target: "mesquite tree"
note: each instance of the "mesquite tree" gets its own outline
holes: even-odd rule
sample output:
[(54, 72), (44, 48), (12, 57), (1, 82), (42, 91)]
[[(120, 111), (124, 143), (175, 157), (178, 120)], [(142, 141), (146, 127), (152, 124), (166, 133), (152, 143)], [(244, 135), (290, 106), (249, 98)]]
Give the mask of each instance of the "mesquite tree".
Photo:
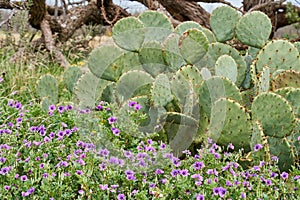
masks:
[[(114, 4), (112, 0), (83, 0), (79, 1), (65, 0), (59, 0), (61, 6), (58, 6), (58, 0), (56, 0), (54, 6), (47, 5), (45, 0), (25, 0), (21, 1), (5, 0), (0, 0), (0, 8), (5, 9), (11, 9), (15, 10), (20, 9), (29, 11), (28, 23), (34, 28), (42, 31), (42, 37), (32, 45), (37, 46), (43, 44), (50, 53), (54, 55), (55, 59), (60, 63), (62, 67), (68, 67), (69, 63), (58, 48), (56, 46), (57, 43), (64, 43), (73, 35), (75, 31), (85, 24), (98, 24), (111, 26), (120, 19), (132, 15), (126, 10), (118, 5)], [(169, 15), (175, 27), (179, 22), (191, 20), (196, 22), (209, 29), (209, 22), (210, 14), (204, 8), (200, 6), (199, 2), (212, 3), (221, 3), (232, 7), (243, 14), (254, 10), (258, 10), (267, 14), (271, 19), (273, 26), (273, 32), (279, 28), (290, 23), (285, 15), (287, 7), (284, 0), (244, 0), (242, 8), (237, 8), (230, 3), (224, 0), (129, 0), (136, 1), (144, 5), (149, 9), (154, 10), (160, 10)], [(300, 8), (294, 6), (296, 11), (300, 13)], [(58, 36), (54, 40), (54, 34)]]

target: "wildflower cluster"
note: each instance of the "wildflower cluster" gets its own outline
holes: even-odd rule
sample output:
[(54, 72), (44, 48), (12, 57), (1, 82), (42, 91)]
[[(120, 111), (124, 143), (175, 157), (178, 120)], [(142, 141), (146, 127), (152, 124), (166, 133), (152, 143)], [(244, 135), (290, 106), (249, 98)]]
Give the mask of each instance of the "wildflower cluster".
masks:
[[(210, 146), (199, 150), (196, 155), (192, 155), (188, 150), (184, 151), (185, 158), (181, 159), (172, 154), (167, 144), (161, 141), (155, 141), (148, 137), (130, 137), (132, 133), (138, 133), (138, 124), (145, 116), (139, 112), (143, 109), (137, 102), (129, 102), (124, 112), (115, 112), (114, 108), (104, 102), (100, 102), (95, 109), (78, 110), (71, 105), (51, 105), (47, 113), (43, 111), (36, 105), (24, 105), (17, 101), (10, 100), (1, 108), (0, 123), (0, 199), (20, 199), (24, 198), (37, 199), (154, 199), (158, 198), (169, 199), (254, 199), (262, 198), (279, 199), (284, 198), (295, 199), (299, 193), (298, 189), (300, 180), (299, 170), (295, 169), (289, 172), (280, 172), (275, 165), (262, 161), (258, 164), (247, 169), (242, 167), (241, 154), (229, 152), (235, 147), (231, 144), (227, 149), (223, 149), (209, 140)], [(256, 145), (255, 150), (260, 151), (262, 146)]]

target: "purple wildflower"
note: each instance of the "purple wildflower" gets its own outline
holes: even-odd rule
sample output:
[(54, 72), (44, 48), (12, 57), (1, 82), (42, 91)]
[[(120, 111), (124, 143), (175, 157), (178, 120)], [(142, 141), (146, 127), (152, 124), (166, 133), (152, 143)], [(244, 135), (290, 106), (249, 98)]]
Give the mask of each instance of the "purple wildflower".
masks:
[(263, 145), (259, 144), (256, 144), (254, 147), (254, 151), (258, 151), (263, 148)]
[(229, 143), (228, 148), (234, 150), (234, 145), (231, 143)]
[(133, 108), (136, 103), (137, 105), (137, 102), (133, 101), (129, 101), (128, 106), (132, 108)]
[(205, 200), (205, 199), (204, 195), (200, 194), (197, 194), (196, 199), (197, 200)]
[(113, 133), (115, 136), (119, 136), (120, 130), (114, 127), (111, 128), (111, 129)]
[(117, 196), (118, 200), (125, 200), (126, 199), (124, 194), (118, 194), (118, 198)]
[(43, 178), (47, 178), (48, 177), (48, 173), (43, 173), (42, 176)]
[(112, 124), (116, 122), (117, 120), (117, 118), (113, 116), (109, 117), (108, 120), (109, 124)]
[(78, 192), (81, 196), (82, 195), (84, 194), (84, 190), (78, 190)]
[(108, 189), (108, 185), (106, 183), (105, 185), (101, 184), (99, 186), (101, 190), (107, 190)]
[(165, 173), (164, 172), (164, 171), (160, 169), (156, 169), (155, 173), (156, 175), (161, 174)]
[(177, 176), (180, 172), (179, 170), (175, 169), (174, 169), (170, 172), (173, 177)]
[(139, 110), (143, 107), (139, 104), (136, 104), (134, 107), (134, 109), (138, 111)]
[(42, 163), (39, 165), (41, 170), (42, 169), (43, 169), (45, 165), (46, 164)]
[(83, 174), (82, 170), (77, 170), (76, 173), (78, 175), (82, 175)]
[(54, 105), (50, 105), (48, 109), (48, 110), (52, 112), (56, 110), (56, 106)]
[(27, 180), (27, 176), (26, 175), (22, 175), (21, 177), (21, 181), (23, 181), (23, 182)]
[(186, 169), (184, 169), (180, 171), (180, 174), (185, 177), (189, 175), (188, 170)]
[(10, 186), (6, 185), (4, 187), (5, 190), (9, 190), (10, 188)]
[(282, 178), (284, 179), (288, 179), (289, 174), (286, 172), (282, 172), (281, 175)]

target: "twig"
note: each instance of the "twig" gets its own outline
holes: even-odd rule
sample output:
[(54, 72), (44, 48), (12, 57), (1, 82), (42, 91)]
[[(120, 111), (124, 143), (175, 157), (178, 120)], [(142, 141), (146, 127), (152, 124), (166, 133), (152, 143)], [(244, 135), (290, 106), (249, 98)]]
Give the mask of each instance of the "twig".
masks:
[(117, 20), (120, 14), (120, 9), (121, 8), (117, 7), (115, 16), (114, 17), (112, 20), (109, 20), (107, 16), (107, 13), (104, 6), (103, 1), (101, 7), (101, 12), (104, 19), (109, 25), (113, 25)]
[(15, 15), (16, 9), (14, 8), (11, 12), (8, 18), (4, 20), (1, 22), (0, 23), (0, 27), (1, 27), (5, 24), (9, 22), (13, 17)]

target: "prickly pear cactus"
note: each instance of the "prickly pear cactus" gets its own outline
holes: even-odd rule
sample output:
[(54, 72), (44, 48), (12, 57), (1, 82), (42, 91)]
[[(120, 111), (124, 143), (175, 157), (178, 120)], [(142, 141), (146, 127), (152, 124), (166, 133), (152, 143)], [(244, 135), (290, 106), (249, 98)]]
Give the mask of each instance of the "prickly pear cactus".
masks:
[(144, 43), (144, 44), (140, 50), (139, 55), (140, 63), (141, 61), (143, 69), (154, 77), (155, 77), (161, 73), (164, 73), (171, 69), (167, 67), (167, 66), (165, 63), (162, 52), (162, 47), (160, 43), (151, 41), (153, 42)]
[(288, 70), (284, 70), (286, 71), (281, 71), (278, 75), (273, 78), (272, 84), (273, 90), (275, 90), (281, 88), (287, 87), (300, 88), (300, 71)]
[[(263, 160), (265, 161), (269, 161), (271, 160), (270, 155), (270, 151), (268, 142), (266, 137), (264, 133), (263, 134), (263, 130), (262, 126), (259, 121), (254, 121), (253, 123), (253, 127), (250, 145), (251, 147), (251, 154), (253, 158), (254, 162), (254, 164), (259, 164), (259, 162)], [(263, 145), (263, 148), (257, 151), (256, 149), (255, 151), (255, 145), (256, 145), (259, 144)]]
[(270, 85), (270, 68), (266, 66), (263, 69), (263, 70), (260, 75), (258, 82), (257, 88), (258, 94), (269, 91)]
[(172, 100), (172, 96), (171, 92), (170, 83), (168, 78), (167, 75), (163, 74), (159, 74), (161, 75), (158, 75), (153, 83), (151, 91), (151, 100), (153, 101), (153, 105), (157, 107), (162, 107), (164, 106)]
[[(81, 77), (78, 81), (75, 87), (75, 93), (77, 98), (79, 102), (79, 106), (82, 108), (87, 108), (85, 107), (94, 108), (97, 98), (97, 87), (101, 79), (99, 79), (94, 75), (91, 73), (89, 72), (85, 74), (81, 76)], [(103, 85), (105, 84), (100, 84)]]
[(122, 56), (122, 51), (120, 48), (113, 46), (101, 46), (101, 47), (94, 50), (92, 52), (88, 60), (88, 66), (90, 70), (93, 74), (99, 78), (106, 80), (112, 81), (116, 81), (122, 73), (123, 67), (123, 65), (115, 63), (117, 59)]
[(215, 67), (215, 71), (217, 76), (221, 76), (226, 77), (232, 81), (234, 83), (236, 82), (238, 73), (237, 69), (237, 65), (234, 59), (230, 56), (226, 55), (221, 55), (216, 62)]
[(176, 71), (182, 66), (186, 64), (186, 63), (180, 52), (178, 45), (180, 35), (176, 34), (171, 34), (165, 41), (163, 44), (162, 50), (162, 54), (166, 64), (172, 68), (172, 70)]
[(205, 34), (201, 31), (197, 29), (190, 29), (183, 33), (183, 34), (179, 41), (179, 47), (181, 54), (186, 61), (186, 62), (190, 64), (194, 64), (198, 62), (203, 58), (206, 53), (207, 52), (209, 43), (207, 38)]
[(290, 170), (295, 161), (295, 156), (292, 148), (286, 138), (267, 137), (268, 142), (270, 149), (270, 154), (278, 157), (278, 166), (281, 171), (286, 171)]
[(145, 26), (144, 26), (143, 22), (138, 19), (134, 17), (128, 17), (118, 20), (118, 21), (114, 26), (112, 30), (112, 36), (114, 40), (115, 43), (121, 48), (130, 51), (138, 51), (142, 45), (144, 41), (146, 32)]
[(293, 44), (286, 40), (274, 40), (270, 42), (267, 45), (262, 48), (257, 56), (255, 64), (258, 72), (262, 71), (263, 67), (266, 65), (270, 68), (270, 72), (272, 73), (279, 69), (283, 69), (287, 70), (292, 69), (299, 71), (300, 71), (300, 59), (298, 50)]
[(143, 71), (136, 70), (132, 70), (123, 74), (117, 82), (116, 85), (116, 91), (115, 91), (118, 98), (119, 102), (124, 102), (131, 98), (135, 96), (138, 96), (150, 94), (150, 88), (154, 80), (149, 74)]
[(49, 105), (58, 103), (58, 83), (57, 79), (53, 76), (48, 74), (48, 75), (41, 76), (37, 82), (36, 87), (36, 93), (39, 98), (41, 98), (41, 102), (44, 109), (47, 110), (48, 110)]
[(288, 92), (285, 98), (287, 99), (291, 106), (292, 106), (293, 110), (294, 113), (297, 118), (300, 118), (300, 88), (297, 88), (292, 91)]
[(73, 67), (69, 67), (64, 73), (64, 82), (67, 89), (72, 93), (74, 93), (74, 88), (77, 81), (80, 77), (82, 74), (82, 72), (80, 68), (75, 66), (71, 66)]
[(200, 104), (203, 108), (204, 112), (206, 113), (209, 118), (211, 114), (212, 105), (219, 99), (225, 97), (230, 98), (239, 102), (242, 100), (239, 90), (230, 80), (224, 77), (213, 76), (211, 78), (204, 80), (199, 89), (200, 94), (199, 97)]
[(235, 29), (236, 25), (240, 18), (240, 14), (234, 9), (228, 6), (224, 6), (214, 9), (210, 17), (210, 25), (212, 30), (215, 35), (216, 39), (220, 42), (224, 42), (233, 39), (233, 38), (235, 34)]
[(238, 40), (247, 45), (255, 47), (260, 48), (265, 45), (266, 41), (269, 39), (272, 29), (272, 25), (271, 21), (266, 14), (263, 13), (259, 11), (255, 11), (248, 13), (241, 17), (236, 26), (236, 36)]
[(181, 35), (185, 32), (190, 29), (196, 29), (200, 30), (205, 34), (207, 38), (209, 43), (217, 42), (216, 41), (216, 39), (213, 33), (208, 29), (203, 27), (199, 24), (197, 22), (191, 21), (186, 21), (181, 23), (175, 28), (174, 34), (175, 33)]
[(287, 100), (282, 97), (281, 96), (271, 92), (262, 93), (255, 97), (251, 107), (252, 115), (253, 120), (257, 120), (262, 123), (263, 131), (267, 137), (268, 136), (278, 138), (282, 138), (291, 134), (294, 127), (295, 117), (291, 107)]
[(252, 133), (252, 123), (249, 115), (244, 107), (237, 102), (233, 100), (225, 98), (220, 98), (222, 99), (217, 100), (212, 107), (211, 114), (210, 123), (208, 129), (208, 133), (210, 138), (211, 138), (219, 144), (223, 146), (228, 146), (231, 142), (237, 149), (242, 149), (242, 147), (246, 152), (250, 152), (250, 141)]
[(244, 81), (247, 69), (246, 62), (237, 50), (233, 48), (229, 45), (217, 42), (209, 44), (208, 51), (206, 55), (198, 62), (199, 63), (194, 64), (200, 68), (205, 67), (209, 69), (214, 73), (214, 67), (216, 62), (220, 56), (224, 55), (228, 55), (232, 57), (235, 61), (237, 65), (238, 74), (236, 83), (237, 87), (240, 87)]
[(165, 128), (170, 146), (173, 150), (174, 155), (178, 156), (182, 156), (182, 151), (188, 149), (193, 142), (194, 138), (196, 136), (198, 128), (198, 120), (190, 116), (184, 114), (173, 112), (169, 112), (168, 111), (167, 116), (165, 123)]
[(145, 29), (145, 37), (144, 41), (145, 43), (153, 41), (161, 42), (165, 41), (165, 40), (174, 30), (173, 26), (169, 18), (165, 15), (159, 12), (151, 11), (152, 10), (148, 10), (146, 11), (141, 13), (138, 17), (139, 20), (143, 22)]

